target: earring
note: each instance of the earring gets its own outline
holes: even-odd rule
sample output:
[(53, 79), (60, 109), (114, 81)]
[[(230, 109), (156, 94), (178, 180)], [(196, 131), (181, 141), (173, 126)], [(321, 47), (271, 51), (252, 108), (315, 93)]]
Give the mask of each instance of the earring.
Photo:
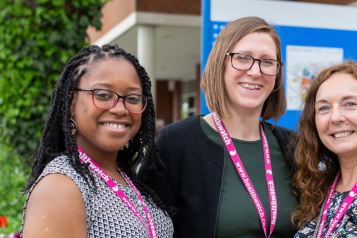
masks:
[(71, 131), (71, 132), (73, 136), (76, 132), (78, 127), (76, 122), (75, 121), (71, 116), (70, 119), (71, 120), (70, 124), (72, 128)]

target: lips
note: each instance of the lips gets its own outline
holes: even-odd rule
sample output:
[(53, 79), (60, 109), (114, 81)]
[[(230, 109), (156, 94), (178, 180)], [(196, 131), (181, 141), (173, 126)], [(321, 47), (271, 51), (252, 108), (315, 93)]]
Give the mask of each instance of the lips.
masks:
[(253, 84), (243, 83), (239, 83), (240, 86), (246, 89), (253, 90), (258, 90), (262, 88), (264, 86), (257, 84)]

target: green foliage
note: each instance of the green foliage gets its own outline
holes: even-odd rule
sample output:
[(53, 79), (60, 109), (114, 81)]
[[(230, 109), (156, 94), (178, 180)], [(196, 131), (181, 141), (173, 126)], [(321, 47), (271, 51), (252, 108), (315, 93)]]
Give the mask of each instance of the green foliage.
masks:
[(99, 0), (0, 0), (0, 133), (0, 143), (13, 146), (13, 152), (27, 157), (34, 153), (38, 146), (46, 115), (49, 110), (51, 92), (55, 83), (59, 77), (60, 72), (68, 60), (86, 44), (86, 28), (91, 25), (100, 30), (101, 25), (100, 21), (101, 15), (100, 10), (104, 2)]
[(8, 226), (0, 229), (0, 233), (9, 234), (13, 232), (18, 232), (21, 226), (22, 218), (22, 211), (23, 207), (26, 197), (22, 197), (20, 194), (20, 190), (24, 188), (27, 182), (27, 178), (30, 172), (30, 168), (21, 162), (18, 155), (12, 155), (10, 148), (0, 145), (0, 199), (0, 216), (6, 215), (8, 222)]
[(101, 26), (101, 8), (106, 1), (98, 0), (0, 0), (0, 215), (6, 215), (9, 222), (8, 227), (0, 229), (0, 233), (8, 234), (19, 231), (22, 219), (22, 210), (25, 197), (21, 198), (20, 189), (24, 188), (30, 173), (29, 159), (38, 147), (45, 120), (50, 107), (50, 98), (54, 85), (58, 79), (62, 69), (69, 59), (84, 46), (88, 44), (86, 30), (90, 24), (99, 30)]

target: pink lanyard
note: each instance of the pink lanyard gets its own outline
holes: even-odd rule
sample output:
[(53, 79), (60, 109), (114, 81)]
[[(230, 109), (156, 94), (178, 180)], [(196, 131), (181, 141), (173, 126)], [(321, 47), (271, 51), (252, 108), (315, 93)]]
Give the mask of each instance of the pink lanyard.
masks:
[(213, 120), (220, 135), (225, 144), (227, 149), (236, 168), (245, 186), (255, 205), (258, 212), (265, 235), (265, 237), (270, 237), (274, 229), (276, 223), (278, 207), (275, 188), (272, 169), (270, 159), (270, 153), (267, 139), (265, 134), (261, 125), (260, 126), (261, 133), (263, 142), (263, 146), (266, 176), (267, 185), (269, 194), (271, 215), (270, 233), (271, 234), (267, 235), (267, 228), (265, 211), (261, 202), (246, 171), (240, 158), (232, 142), (231, 143), (231, 138), (222, 120), (213, 112), (212, 112)]
[(128, 178), (124, 172), (123, 172), (119, 166), (118, 167), (122, 174), (126, 179), (126, 181), (130, 184), (131, 188), (135, 191), (139, 198), (146, 214), (150, 230), (150, 233), (145, 222), (140, 214), (135, 207), (129, 200), (126, 196), (115, 183), (106, 173), (105, 171), (101, 169), (99, 165), (92, 159), (78, 146), (79, 154), (80, 154), (79, 158), (84, 164), (89, 163), (88, 167), (100, 176), (107, 184), (130, 209), (137, 216), (144, 226), (148, 234), (152, 238), (158, 238), (156, 231), (153, 219), (150, 214), (140, 193), (132, 182)]
[[(324, 237), (329, 237), (332, 232), (338, 223), (349, 207), (350, 205), (354, 200), (357, 194), (357, 182), (344, 200), (339, 208), (326, 233)], [(329, 190), (329, 191), (326, 202), (324, 207), (323, 214), (320, 225), (317, 237), (319, 238), (322, 237), (324, 226), (328, 212), (329, 208), (336, 186), (338, 180), (340, 175), (340, 172), (339, 172)]]

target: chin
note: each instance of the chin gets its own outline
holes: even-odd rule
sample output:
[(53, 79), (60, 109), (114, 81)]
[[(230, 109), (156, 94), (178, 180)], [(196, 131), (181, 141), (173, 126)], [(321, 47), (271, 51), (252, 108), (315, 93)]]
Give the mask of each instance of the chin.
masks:
[(240, 105), (241, 108), (248, 110), (256, 110), (261, 108), (261, 105), (260, 104), (256, 105), (258, 104), (248, 104), (248, 105), (246, 104), (244, 105)]
[(116, 144), (108, 145), (101, 147), (102, 150), (108, 152), (117, 152), (123, 148), (124, 148), (126, 144), (119, 143), (121, 144)]

